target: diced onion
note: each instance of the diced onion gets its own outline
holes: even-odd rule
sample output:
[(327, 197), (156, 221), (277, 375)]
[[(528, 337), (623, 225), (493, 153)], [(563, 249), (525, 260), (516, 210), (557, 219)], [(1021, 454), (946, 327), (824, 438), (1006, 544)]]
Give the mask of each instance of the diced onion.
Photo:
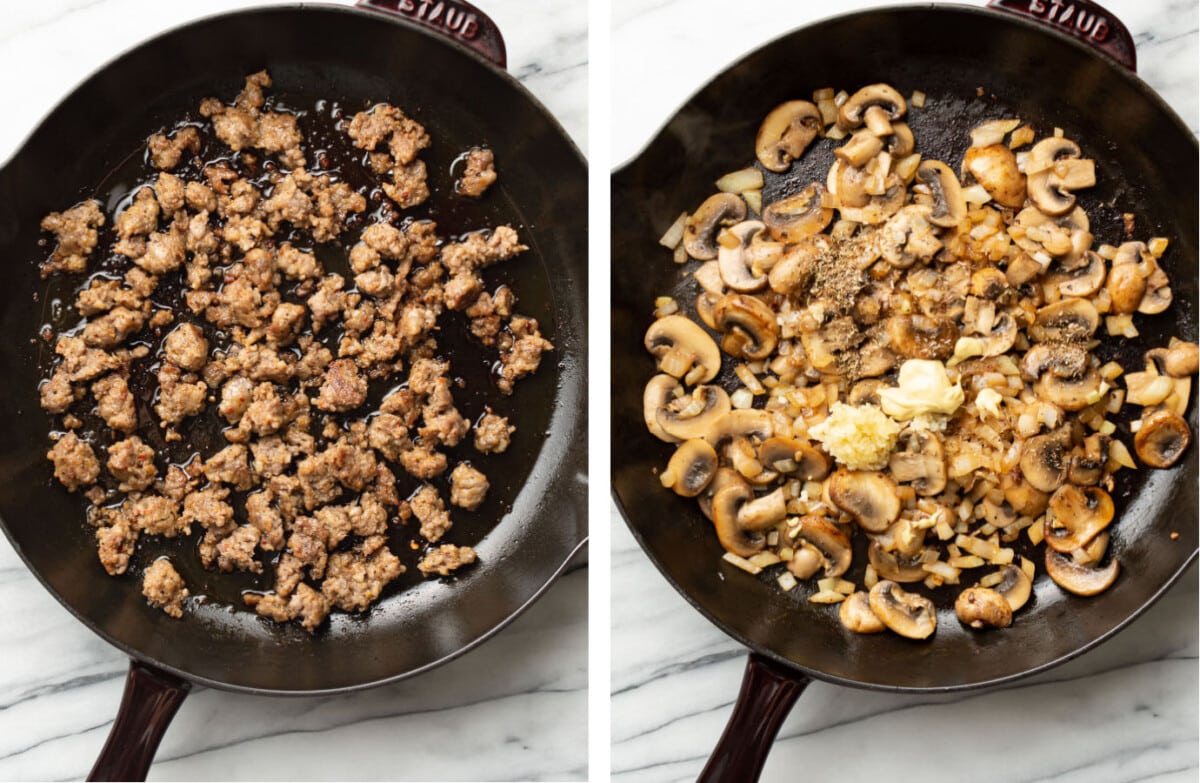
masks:
[(911, 96), (910, 103), (914, 108), (925, 108), (927, 97), (925, 93), (921, 91), (914, 91)]
[(795, 577), (790, 572), (784, 571), (777, 579), (777, 583), (784, 592), (789, 592), (796, 587), (798, 583)]
[(769, 551), (764, 551), (756, 554), (747, 560), (760, 569), (777, 564), (782, 561), (777, 554)]
[(726, 552), (722, 559), (743, 570), (751, 574), (756, 574), (760, 573), (762, 569), (749, 561), (731, 552)]
[(685, 212), (680, 214), (676, 220), (666, 231), (659, 240), (659, 244), (669, 249), (674, 249), (680, 245), (684, 234), (688, 213)]
[(716, 180), (716, 188), (722, 192), (738, 194), (753, 190), (760, 190), (763, 186), (763, 176), (762, 171), (754, 167), (750, 167), (729, 173)]
[(808, 598), (809, 602), (820, 604), (830, 604), (839, 603), (845, 599), (847, 595), (831, 590), (817, 592)]

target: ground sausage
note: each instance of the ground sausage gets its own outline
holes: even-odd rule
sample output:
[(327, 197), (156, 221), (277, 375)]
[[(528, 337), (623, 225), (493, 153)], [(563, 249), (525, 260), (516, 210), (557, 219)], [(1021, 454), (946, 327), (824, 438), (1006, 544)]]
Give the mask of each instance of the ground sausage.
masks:
[(476, 510), (484, 501), (489, 485), (487, 477), (481, 472), (466, 463), (459, 463), (451, 473), (450, 478), (451, 483), (450, 502), (454, 505), (470, 510)]
[(458, 568), (474, 563), (477, 559), (477, 555), (474, 549), (470, 547), (462, 547), (451, 544), (444, 544), (427, 553), (418, 564), (418, 568), (422, 575), (428, 576), (434, 574), (445, 577)]
[(181, 617), (183, 612), (182, 607), (183, 601), (190, 595), (182, 578), (168, 559), (160, 557), (147, 568), (143, 576), (142, 593), (152, 607), (162, 609), (167, 615), (177, 618)]
[(478, 198), (497, 180), (497, 174), (494, 168), (494, 153), (489, 148), (476, 148), (469, 151), (466, 157), (465, 167), (461, 177), (456, 184), (456, 191), (459, 195)]
[(92, 448), (87, 442), (83, 441), (73, 432), (68, 432), (59, 439), (46, 455), (54, 465), (54, 477), (71, 492), (95, 483), (100, 474), (100, 464)]

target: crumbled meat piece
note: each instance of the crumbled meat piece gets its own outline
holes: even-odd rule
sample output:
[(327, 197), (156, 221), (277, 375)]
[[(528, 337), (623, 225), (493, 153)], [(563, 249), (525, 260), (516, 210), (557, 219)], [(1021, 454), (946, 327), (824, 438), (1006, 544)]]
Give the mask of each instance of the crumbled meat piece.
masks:
[(83, 389), (72, 385), (68, 374), (61, 367), (39, 385), (40, 406), (51, 413), (64, 413), (77, 400), (82, 398), (85, 393)]
[(302, 305), (284, 302), (280, 304), (275, 310), (266, 329), (266, 336), (272, 342), (281, 346), (285, 346), (293, 342), (303, 327), (306, 311)]
[(312, 340), (311, 336), (303, 335), (298, 342), (304, 352), (293, 368), (294, 377), (302, 381), (306, 381), (321, 375), (332, 360), (332, 352), (319, 342)]
[(345, 282), (342, 276), (335, 274), (330, 274), (321, 280), (317, 287), (317, 291), (307, 300), (307, 305), (310, 311), (314, 332), (319, 332), (325, 324), (339, 314), (346, 305), (346, 294), (342, 291)]
[(185, 185), (185, 202), (187, 207), (198, 212), (206, 212), (210, 213), (216, 211), (218, 204), (217, 196), (211, 188), (199, 181), (188, 181)]
[(323, 527), (325, 532), (324, 539), (326, 548), (332, 550), (351, 532), (352, 525), (346, 507), (331, 505), (317, 509), (312, 517)]
[(135, 498), (130, 498), (122, 505), (121, 512), (135, 530), (150, 535), (161, 535), (165, 537), (172, 538), (178, 535), (190, 533), (190, 523), (181, 523), (178, 503), (170, 498), (158, 495), (146, 495)]
[(382, 462), (377, 462), (376, 469), (376, 478), (370, 489), (371, 496), (377, 500), (382, 506), (389, 508), (399, 508), (400, 501), (395, 474)]
[(161, 172), (157, 179), (153, 190), (163, 213), (169, 215), (184, 208), (186, 201), (186, 187), (183, 180), (167, 172)]
[(510, 443), (510, 435), (516, 430), (515, 426), (510, 425), (506, 417), (496, 415), (489, 410), (478, 421), (475, 425), (474, 445), (477, 451), (484, 453), (502, 453), (507, 449)]
[(249, 525), (241, 525), (230, 534), (219, 541), (216, 546), (216, 561), (218, 569), (223, 572), (238, 571), (246, 571), (257, 573), (262, 572), (262, 564), (254, 559), (255, 551), (261, 534), (256, 526)]
[(273, 233), (284, 221), (299, 229), (310, 229), (316, 242), (328, 242), (341, 233), (350, 214), (365, 211), (366, 199), (344, 182), (334, 182), (329, 175), (315, 176), (302, 169), (297, 169), (277, 180), (271, 196), (263, 204), (263, 211), (267, 218), (267, 224)]
[(265, 551), (276, 551), (282, 547), (284, 540), (284, 525), (282, 515), (273, 504), (272, 493), (268, 490), (248, 494), (245, 504), (248, 522), (259, 531), (259, 546)]
[(171, 465), (164, 476), (157, 485), (157, 490), (165, 497), (177, 503), (182, 502), (184, 498), (193, 488), (196, 480), (180, 467), (175, 465)]
[(431, 394), (437, 387), (439, 380), (443, 378), (449, 369), (448, 362), (432, 359), (422, 358), (415, 361), (410, 368), (408, 377), (409, 389), (415, 394), (423, 396)]
[(404, 258), (409, 244), (408, 237), (399, 229), (387, 223), (374, 223), (364, 229), (361, 238), (364, 247), (373, 251), (384, 258), (392, 260), (399, 260)]
[(347, 132), (358, 148), (374, 152), (380, 143), (386, 141), (392, 156), (400, 164), (408, 163), (423, 149), (429, 146), (431, 140), (422, 125), (407, 116), (397, 107), (387, 104), (378, 104), (369, 111), (357, 113), (351, 120)]
[(355, 492), (360, 492), (375, 479), (376, 471), (376, 459), (373, 451), (363, 445), (355, 445), (346, 438), (342, 438), (327, 448), (325, 453), (338, 481), (347, 488)]
[(407, 427), (415, 424), (419, 415), (419, 407), (415, 393), (410, 389), (399, 389), (386, 396), (380, 404), (380, 412), (396, 414)]
[(134, 310), (141, 310), (143, 298), (133, 291), (122, 286), (121, 281), (93, 277), (86, 288), (80, 291), (76, 298), (75, 306), (80, 315), (88, 317), (111, 310), (118, 306)]
[(350, 551), (333, 553), (329, 558), (327, 573), (321, 592), (331, 604), (345, 611), (363, 611), (382, 594), (382, 588), (406, 570), (399, 560), (387, 547), (385, 536), (371, 536)]
[(459, 195), (478, 198), (495, 182), (498, 176), (494, 168), (494, 153), (489, 148), (476, 148), (469, 151), (466, 158), (465, 167), (461, 177), (456, 184), (456, 191)]
[[(348, 258), (351, 269), (357, 273), (363, 273), (379, 266), (382, 255), (364, 242), (359, 242), (352, 247)], [(368, 231), (373, 227), (368, 227)]]
[(229, 495), (229, 489), (221, 486), (211, 486), (205, 489), (193, 492), (184, 497), (183, 510), (180, 520), (183, 524), (198, 523), (207, 530), (220, 534), (227, 534), (233, 530), (234, 508), (225, 500)]
[(462, 566), (473, 564), (477, 559), (476, 551), (469, 547), (461, 547), (451, 544), (444, 544), (429, 552), (418, 564), (418, 568), (424, 577), (434, 573), (444, 577)]
[(276, 260), (277, 268), (288, 278), (294, 280), (301, 280), (314, 279), (320, 276), (322, 272), (321, 268), (314, 255), (298, 250), (289, 243), (285, 243), (280, 246)]
[(200, 372), (206, 363), (209, 345), (200, 328), (193, 323), (182, 323), (169, 333), (165, 339), (163, 345), (166, 359), (180, 368), (194, 372)]
[(355, 535), (364, 537), (385, 534), (387, 530), (387, 512), (383, 504), (374, 494), (366, 493), (359, 498), (358, 502), (346, 507), (346, 512), (352, 531)]
[(264, 101), (262, 89), (271, 86), (271, 79), (265, 70), (247, 77), (244, 87), (233, 106), (227, 106), (214, 98), (207, 98), (200, 103), (199, 114), (211, 119), (217, 137), (232, 149), (238, 151), (248, 148), (257, 148), (269, 153), (279, 153), (280, 161), (289, 168), (304, 166), (305, 160), (300, 148), (303, 139), (296, 125), (296, 116), (287, 114), (261, 111)]
[(222, 389), (218, 410), (219, 414), (232, 424), (238, 423), (250, 404), (255, 387), (252, 381), (242, 375), (235, 375), (226, 381)]
[(365, 403), (368, 390), (368, 380), (360, 373), (352, 360), (346, 359), (339, 359), (331, 362), (326, 371), (325, 379), (318, 396), (312, 403), (318, 408), (327, 411), (348, 411)]
[(442, 247), (439, 256), (442, 263), (452, 275), (465, 271), (473, 271), (511, 258), (529, 248), (521, 244), (517, 232), (509, 226), (502, 225), (489, 232), (478, 232), (470, 234), (460, 242), (447, 244)]
[(375, 449), (386, 459), (392, 462), (398, 462), (402, 453), (411, 448), (412, 442), (408, 436), (408, 429), (400, 417), (390, 413), (380, 413), (371, 418), (368, 427), (367, 434), (369, 446)]
[[(134, 199), (127, 208), (120, 213), (114, 220), (114, 229), (117, 236), (120, 240), (128, 240), (133, 237), (140, 236), (144, 237), (157, 230), (160, 211), (160, 206), (153, 189), (149, 187), (143, 187), (135, 195)], [(123, 248), (119, 246), (116, 252), (121, 253)]]
[(395, 277), (389, 269), (382, 267), (362, 273), (355, 276), (355, 285), (360, 291), (374, 297), (383, 298), (389, 296), (394, 290)]
[(81, 335), (85, 343), (93, 347), (109, 349), (117, 346), (129, 336), (141, 330), (145, 323), (146, 318), (143, 312), (122, 307), (117, 307), (109, 312), (88, 322), (84, 328)]
[(315, 630), (329, 614), (330, 608), (329, 603), (323, 595), (306, 583), (301, 582), (296, 585), (294, 594), (287, 598), (281, 597), (278, 593), (261, 596), (254, 594), (247, 594), (244, 599), (259, 615), (280, 623), (300, 618), (302, 627), (311, 632)]
[(127, 433), (133, 432), (137, 424), (137, 415), (133, 396), (129, 389), (126, 378), (117, 374), (111, 374), (94, 382), (90, 388), (97, 402), (97, 413), (110, 428)]
[(108, 457), (106, 465), (110, 474), (120, 482), (118, 490), (124, 492), (144, 490), (152, 485), (158, 473), (154, 461), (154, 449), (145, 443), (135, 434), (123, 440), (116, 442), (108, 448)]
[(206, 478), (211, 482), (229, 484), (239, 491), (247, 491), (253, 484), (254, 476), (250, 469), (247, 447), (241, 444), (231, 444), (210, 457), (204, 462), (203, 471)]
[(466, 463), (459, 463), (451, 473), (450, 478), (451, 483), (450, 500), (452, 504), (468, 510), (476, 510), (484, 501), (489, 485), (488, 479), (483, 473)]
[(72, 492), (95, 483), (100, 474), (100, 464), (91, 446), (80, 438), (73, 432), (68, 432), (60, 438), (47, 453), (47, 457), (54, 465), (54, 476), (65, 487)]
[(510, 329), (515, 340), (509, 350), (501, 352), (500, 359), (501, 363), (500, 376), (497, 381), (498, 388), (506, 394), (511, 394), (515, 381), (536, 371), (540, 364), (542, 352), (554, 349), (554, 345), (542, 337), (535, 319), (514, 315), (510, 322)]
[(93, 379), (103, 373), (120, 367), (123, 363), (121, 357), (96, 348), (88, 347), (80, 337), (64, 335), (59, 337), (54, 350), (64, 358), (58, 368), (69, 381), (75, 382)]
[(44, 278), (57, 271), (76, 274), (86, 271), (87, 258), (95, 248), (98, 241), (97, 229), (105, 224), (105, 217), (97, 200), (87, 200), (61, 213), (53, 212), (44, 217), (40, 224), (42, 230), (53, 233), (58, 243), (51, 255), (40, 267), (40, 275)]
[(450, 388), (450, 381), (444, 377), (439, 377), (422, 411), (424, 425), (420, 430), (421, 438), (426, 442), (437, 442), (452, 447), (458, 444), (462, 438), (470, 429), (470, 425), (454, 406)]
[(450, 278), (444, 287), (445, 306), (453, 310), (463, 310), (476, 301), (483, 288), (482, 280), (471, 272), (461, 272)]
[(261, 288), (245, 277), (239, 275), (222, 286), (217, 293), (214, 303), (205, 310), (205, 318), (219, 328), (226, 329), (236, 326), (254, 328), (262, 326), (267, 314), (275, 307), (269, 302), (264, 302), (265, 298)]
[(149, 234), (144, 254), (134, 259), (134, 263), (148, 274), (159, 275), (176, 270), (183, 264), (186, 256), (186, 240), (187, 232), (185, 224), (173, 223), (168, 230)]
[(452, 525), (452, 521), (441, 497), (435, 487), (430, 484), (424, 484), (407, 502), (411, 514), (416, 517), (420, 524), (419, 534), (432, 543), (435, 543), (442, 538)]
[(294, 519), (287, 545), (288, 549), (300, 565), (307, 569), (311, 578), (318, 579), (324, 575), (328, 559), (326, 540), (327, 532), (324, 526), (313, 517), (301, 516)]
[(96, 532), (99, 560), (109, 575), (120, 575), (126, 571), (130, 558), (134, 551), (138, 533), (124, 518), (117, 516), (111, 524), (99, 527)]
[(264, 476), (272, 476), (282, 474), (290, 464), (294, 455), (292, 447), (276, 434), (255, 441), (250, 444), (250, 449), (253, 456), (253, 468), (255, 473)]
[(291, 378), (291, 366), (286, 359), (277, 352), (275, 347), (259, 343), (243, 348), (235, 346), (225, 360), (224, 367), (228, 372), (246, 374), (252, 381), (260, 382), (286, 383)]
[(200, 150), (200, 135), (196, 128), (188, 126), (177, 131), (173, 137), (169, 137), (163, 134), (154, 134), (149, 137), (147, 144), (151, 165), (160, 170), (170, 170), (177, 167), (185, 151), (196, 153)]
[(305, 507), (311, 510), (319, 506), (333, 501), (341, 494), (342, 488), (337, 479), (333, 457), (328, 450), (307, 457), (299, 462), (297, 475), (303, 495)]
[(424, 479), (433, 478), (443, 473), (447, 467), (447, 459), (445, 455), (422, 443), (416, 443), (413, 448), (403, 452), (400, 456), (400, 463), (407, 473), (417, 478)]
[(409, 208), (420, 204), (427, 200), (430, 194), (427, 183), (427, 172), (425, 162), (421, 160), (415, 160), (405, 165), (398, 165), (393, 168), (393, 183), (384, 182), (381, 186), (386, 195), (394, 201), (401, 208)]
[(182, 616), (182, 602), (190, 594), (182, 578), (168, 559), (161, 558), (154, 561), (146, 570), (143, 576), (142, 593), (152, 607), (159, 608), (171, 617), (178, 618)]
[(203, 381), (190, 381), (180, 369), (169, 363), (163, 363), (157, 375), (159, 386), (159, 400), (154, 407), (156, 415), (164, 422), (169, 425), (177, 424), (185, 418), (196, 415), (202, 411), (206, 402), (207, 386)]

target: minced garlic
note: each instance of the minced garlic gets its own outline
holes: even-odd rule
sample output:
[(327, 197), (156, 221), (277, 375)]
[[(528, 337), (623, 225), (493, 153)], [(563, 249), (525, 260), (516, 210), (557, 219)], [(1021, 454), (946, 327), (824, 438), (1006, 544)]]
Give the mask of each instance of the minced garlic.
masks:
[(898, 372), (898, 387), (881, 389), (879, 393), (882, 411), (898, 421), (910, 420), (921, 414), (934, 413), (949, 415), (962, 405), (966, 397), (959, 383), (950, 384), (945, 367), (940, 361), (911, 359), (902, 364)]
[(821, 443), (824, 448), (835, 460), (851, 470), (878, 470), (884, 468), (895, 445), (900, 429), (899, 425), (871, 404), (854, 406), (835, 401), (824, 420), (809, 430), (809, 435)]

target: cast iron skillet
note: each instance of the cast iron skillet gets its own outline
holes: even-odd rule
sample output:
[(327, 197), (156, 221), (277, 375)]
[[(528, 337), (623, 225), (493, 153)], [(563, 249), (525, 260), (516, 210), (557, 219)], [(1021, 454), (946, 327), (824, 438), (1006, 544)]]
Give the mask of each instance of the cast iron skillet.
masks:
[[(464, 3), (426, 28), (380, 9), (315, 6), (253, 10), (201, 20), (153, 39), (111, 62), (62, 101), (0, 172), (0, 330), (11, 342), (0, 358), (5, 403), (0, 409), (0, 514), (6, 534), (33, 573), (80, 621), (133, 658), (122, 710), (92, 777), (143, 778), (159, 739), (190, 683), (260, 694), (327, 694), (364, 688), (418, 674), (465, 652), (495, 633), (539, 596), (586, 541), (585, 377), (586, 315), (586, 163), (567, 135), (541, 104), (504, 70), (504, 46), (489, 19)], [(52, 349), (36, 337), (40, 325), (55, 319), (54, 283), (39, 280), (37, 265), (48, 250), (38, 245), (40, 216), (86, 198), (117, 199), (149, 172), (139, 153), (147, 135), (195, 110), (203, 95), (235, 96), (246, 74), (268, 67), (281, 102), (304, 107), (320, 97), (336, 100), (351, 114), (377, 101), (392, 101), (424, 123), (435, 141), (426, 157), (433, 196), (429, 213), (445, 235), (506, 222), (520, 228), (530, 251), (489, 271), (488, 284), (511, 283), (519, 296), (518, 310), (537, 317), (556, 348), (509, 399), (492, 390), (487, 401), (519, 424), (511, 449), (501, 458), (472, 457), (492, 479), (492, 491), (479, 513), (458, 515), (451, 541), (477, 546), (481, 562), (455, 580), (422, 581), (416, 573), (414, 552), (394, 547), (410, 570), (367, 615), (337, 615), (315, 638), (295, 627), (277, 627), (229, 604), (240, 605), (239, 590), (257, 586), (205, 573), (190, 552), (176, 560), (193, 591), (223, 600), (193, 603), (182, 623), (148, 607), (140, 595), (140, 570), (161, 551), (144, 541), (127, 576), (111, 579), (100, 569), (80, 499), (55, 484), (46, 458), (48, 418), (39, 408), (36, 385)], [(450, 197), (453, 158), (476, 143), (496, 149), (500, 182), (478, 203)], [(457, 372), (487, 386), (487, 360), (481, 350), (446, 338)], [(455, 394), (469, 419), (482, 413), (482, 395)], [(401, 476), (402, 495), (416, 486)], [(176, 546), (195, 547), (194, 536)]]
[[(1163, 261), (1173, 283), (1175, 303), (1169, 313), (1141, 321), (1141, 339), (1102, 350), (1134, 368), (1145, 346), (1164, 344), (1171, 335), (1196, 340), (1197, 146), (1189, 130), (1150, 88), (1108, 57), (1046, 25), (991, 10), (940, 6), (888, 8), (841, 16), (793, 32), (744, 57), (696, 93), (636, 158), (613, 175), (612, 204), (612, 431), (614, 497), (635, 537), (662, 573), (703, 615), (752, 650), (741, 694), (724, 736), (700, 779), (742, 781), (756, 778), (780, 724), (809, 678), (878, 690), (942, 692), (1008, 682), (1070, 659), (1113, 635), (1159, 597), (1197, 556), (1197, 447), (1173, 470), (1122, 472), (1112, 552), (1122, 561), (1122, 573), (1112, 589), (1090, 600), (1067, 595), (1041, 574), (1032, 598), (1009, 629), (991, 633), (967, 632), (953, 615), (951, 595), (940, 601), (938, 630), (931, 642), (915, 643), (892, 634), (858, 636), (842, 630), (834, 611), (807, 603), (808, 586), (785, 594), (777, 588), (773, 568), (754, 578), (720, 560), (723, 549), (694, 502), (664, 491), (655, 476), (673, 449), (647, 433), (641, 414), (641, 391), (656, 369), (641, 344), (657, 297), (670, 292), (689, 309), (698, 289), (685, 280), (656, 241), (683, 209), (693, 209), (712, 192), (715, 177), (753, 162), (753, 140), (760, 120), (775, 105), (827, 85), (848, 88), (885, 80), (907, 95), (918, 88), (929, 95), (928, 107), (908, 115), (920, 151), (958, 168), (968, 131), (983, 119), (1019, 115), (1044, 132), (1057, 125), (1097, 160), (1100, 184), (1083, 198), (1099, 243), (1121, 241), (1121, 211), (1136, 213), (1136, 237), (1169, 236), (1172, 244)], [(764, 202), (796, 191), (829, 169), (832, 143), (824, 140), (785, 175), (767, 175)], [(1118, 21), (1093, 6), (1086, 11), (1107, 17), (1106, 34), (1118, 38)], [(1195, 404), (1188, 421), (1196, 433)]]

